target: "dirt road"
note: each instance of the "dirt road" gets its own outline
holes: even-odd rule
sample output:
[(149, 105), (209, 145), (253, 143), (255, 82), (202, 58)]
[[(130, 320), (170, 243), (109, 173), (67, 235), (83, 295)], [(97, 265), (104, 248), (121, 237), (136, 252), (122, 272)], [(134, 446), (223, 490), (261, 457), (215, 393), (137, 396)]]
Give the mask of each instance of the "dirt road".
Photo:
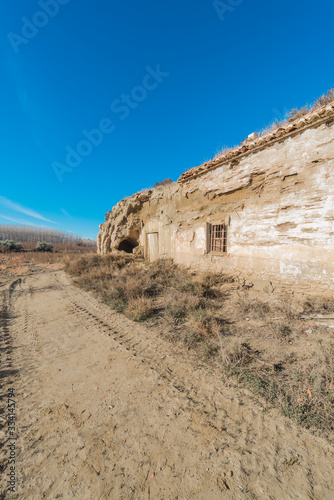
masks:
[[(327, 441), (296, 427), (273, 410), (267, 413), (252, 401), (249, 393), (224, 386), (217, 368), (201, 366), (192, 353), (185, 357), (185, 351), (159, 338), (158, 327), (150, 328), (134, 323), (100, 303), (89, 294), (74, 287), (63, 271), (42, 271), (2, 286), (0, 326), (1, 340), (2, 426), (8, 414), (7, 395), (10, 388), (14, 389), (16, 425), (15, 464), (16, 498), (23, 499), (144, 499), (333, 499), (334, 483), (334, 449)], [(2, 449), (2, 466), (7, 465), (8, 449), (8, 441)], [(2, 492), (6, 490), (8, 467), (1, 479)], [(6, 443), (8, 433), (5, 425), (1, 432), (1, 442)]]

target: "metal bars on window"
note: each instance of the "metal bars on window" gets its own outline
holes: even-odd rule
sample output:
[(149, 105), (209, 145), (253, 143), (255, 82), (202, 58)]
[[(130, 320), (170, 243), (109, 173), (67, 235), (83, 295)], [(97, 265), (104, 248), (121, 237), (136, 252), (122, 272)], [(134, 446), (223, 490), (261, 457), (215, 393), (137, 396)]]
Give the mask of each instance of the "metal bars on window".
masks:
[(210, 251), (213, 252), (222, 253), (226, 253), (227, 251), (227, 225), (225, 224), (215, 224), (217, 225), (212, 224), (211, 227), (211, 238)]

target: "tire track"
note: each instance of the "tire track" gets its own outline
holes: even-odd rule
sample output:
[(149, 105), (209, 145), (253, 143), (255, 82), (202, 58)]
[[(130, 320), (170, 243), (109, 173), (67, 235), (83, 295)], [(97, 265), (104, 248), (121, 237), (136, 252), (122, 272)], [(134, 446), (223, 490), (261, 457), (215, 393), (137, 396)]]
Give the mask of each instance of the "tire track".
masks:
[(13, 353), (12, 324), (15, 317), (15, 313), (13, 305), (14, 294), (17, 288), (21, 283), (21, 278), (7, 284), (5, 289), (0, 291), (0, 299), (1, 303), (0, 308), (0, 437), (0, 450), (2, 451), (0, 461), (0, 476), (4, 473), (7, 467), (9, 452), (6, 446), (9, 441), (8, 427), (7, 396), (9, 388), (14, 387), (18, 370), (13, 367)]

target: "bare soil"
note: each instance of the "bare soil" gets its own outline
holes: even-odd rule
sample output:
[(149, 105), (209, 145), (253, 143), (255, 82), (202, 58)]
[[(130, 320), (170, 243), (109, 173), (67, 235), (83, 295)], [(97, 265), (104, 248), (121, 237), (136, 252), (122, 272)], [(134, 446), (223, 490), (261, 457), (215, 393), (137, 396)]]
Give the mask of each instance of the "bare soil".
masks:
[(170, 343), (159, 334), (160, 325), (136, 323), (104, 305), (90, 293), (77, 288), (62, 270), (40, 268), (25, 276), (3, 275), (0, 283), (1, 387), (1, 489), (3, 498), (11, 498), (6, 492), (8, 465), (7, 395), (9, 388), (14, 388), (16, 405), (16, 492), (12, 498), (25, 499), (176, 499), (332, 499), (334, 488), (334, 448), (330, 441), (298, 426), (274, 408), (267, 410), (255, 401), (250, 391), (227, 383), (218, 364), (205, 362), (192, 350), (185, 356), (184, 345)]

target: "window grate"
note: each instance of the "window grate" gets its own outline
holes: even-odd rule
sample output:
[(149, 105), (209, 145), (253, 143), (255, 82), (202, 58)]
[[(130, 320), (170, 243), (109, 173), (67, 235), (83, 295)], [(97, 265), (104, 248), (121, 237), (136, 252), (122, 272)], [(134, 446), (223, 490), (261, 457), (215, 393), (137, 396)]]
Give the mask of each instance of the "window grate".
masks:
[(210, 250), (211, 252), (226, 253), (227, 251), (227, 225), (225, 224), (219, 224), (215, 225), (211, 225), (211, 241)]

